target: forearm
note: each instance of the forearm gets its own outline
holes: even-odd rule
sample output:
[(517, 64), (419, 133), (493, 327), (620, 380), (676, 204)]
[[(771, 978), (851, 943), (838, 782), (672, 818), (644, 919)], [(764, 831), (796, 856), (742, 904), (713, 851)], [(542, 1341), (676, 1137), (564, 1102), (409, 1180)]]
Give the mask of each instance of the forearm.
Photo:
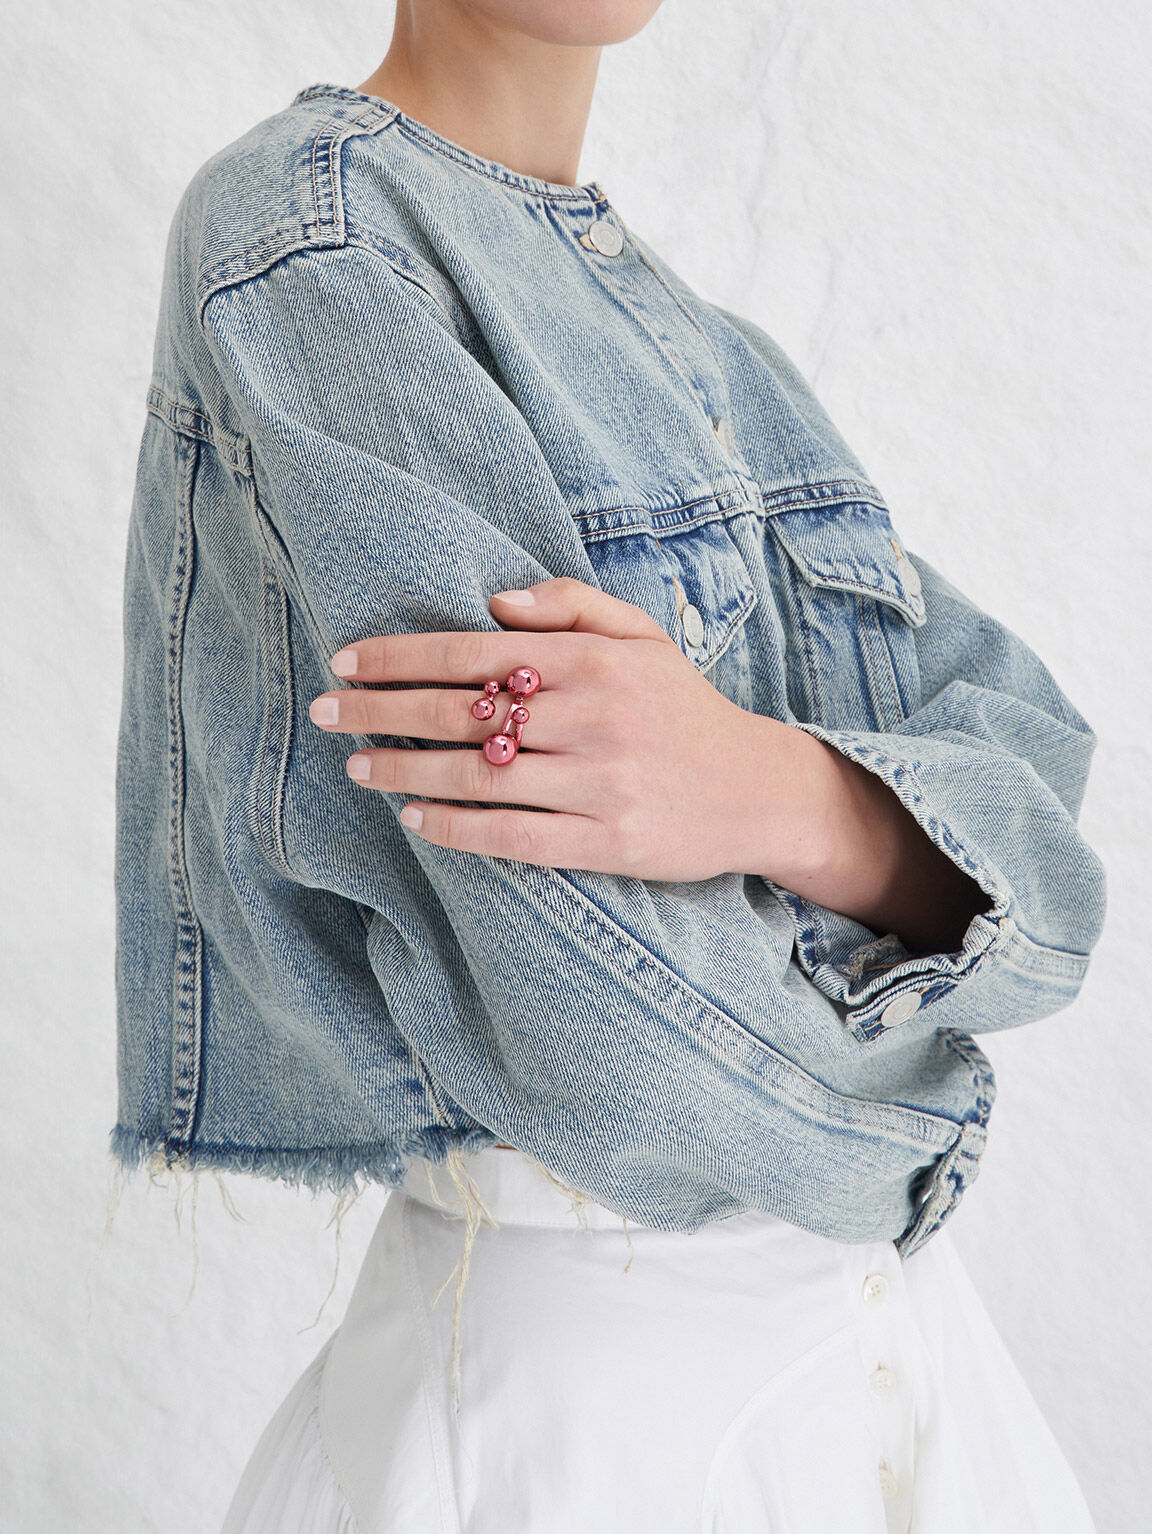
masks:
[[(761, 716), (749, 716), (760, 741), (754, 756), (759, 770), (746, 773), (739, 802), (746, 804), (747, 853), (741, 871), (757, 873), (814, 902), (855, 919), (879, 934), (894, 933), (911, 952), (951, 952), (959, 948), (972, 916), (989, 908), (991, 901), (984, 891), (933, 843), (896, 796), (877, 776), (805, 732)], [(774, 771), (763, 773), (765, 745), (771, 750)]]

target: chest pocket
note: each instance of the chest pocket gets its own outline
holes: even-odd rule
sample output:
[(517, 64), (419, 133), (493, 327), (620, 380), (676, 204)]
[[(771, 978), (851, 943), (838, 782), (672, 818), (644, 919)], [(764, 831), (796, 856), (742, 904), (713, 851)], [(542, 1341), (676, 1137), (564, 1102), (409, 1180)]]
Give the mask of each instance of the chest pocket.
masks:
[(657, 516), (642, 525), (583, 533), (585, 549), (604, 590), (646, 610), (661, 626), (701, 671), (706, 670), (739, 639), (745, 620), (757, 602), (757, 589), (745, 561), (720, 517), (690, 522), (680, 520), (662, 524)]
[(845, 500), (830, 504), (787, 507), (769, 512), (765, 537), (767, 558), (775, 552), (775, 583), (785, 633), (788, 703), (797, 719), (833, 728), (889, 730), (920, 705), (920, 682), (914, 631), (927, 620), (918, 572), (904, 551), (884, 508), (866, 502)]

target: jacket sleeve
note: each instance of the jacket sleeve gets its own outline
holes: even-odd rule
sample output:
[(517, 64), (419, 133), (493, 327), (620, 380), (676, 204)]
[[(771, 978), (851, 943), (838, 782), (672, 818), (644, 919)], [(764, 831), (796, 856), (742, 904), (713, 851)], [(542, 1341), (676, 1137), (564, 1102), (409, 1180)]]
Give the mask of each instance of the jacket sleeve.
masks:
[[(843, 730), (804, 720), (799, 726), (877, 775), (890, 787), (936, 845), (971, 876), (989, 897), (988, 908), (973, 919), (957, 953), (910, 956), (893, 933), (879, 937), (850, 919), (764, 880), (794, 921), (798, 962), (862, 1041), (946, 1028), (972, 1033), (1001, 1030), (1053, 1013), (1073, 1000), (1079, 989), (1106, 910), (1104, 870), (1076, 827), (1096, 737), (1036, 654), (1009, 628), (974, 605), (925, 560), (903, 549), (900, 560), (920, 622), (913, 629), (897, 621), (894, 643), (909, 656), (906, 664), (894, 661), (913, 694), (906, 717), (888, 731)], [(710, 303), (704, 307), (740, 336), (772, 374), (817, 436), (855, 462), (804, 376), (771, 336), (745, 317)], [(780, 539), (791, 544), (786, 515), (775, 523)], [(799, 631), (791, 636), (799, 649), (812, 639)]]
[[(487, 607), (490, 593), (566, 574), (596, 584), (596, 577), (534, 432), (431, 294), (371, 250), (347, 248), (299, 252), (208, 297), (201, 322), (219, 380), (252, 450), (253, 516), (304, 620), (320, 690), (336, 685), (326, 661), (346, 643), (381, 633), (500, 629)], [(635, 1049), (643, 1019), (692, 1027), (692, 1049), (708, 1051), (707, 1037), (763, 1039), (767, 991), (794, 1010), (782, 984), (793, 941), (748, 905), (739, 875), (675, 887), (577, 870), (553, 870), (441, 848), (400, 827), (398, 812), (412, 795), (372, 793), (348, 784), (341, 764), (361, 740), (344, 735), (329, 741), (331, 784), (319, 773), (308, 785), (320, 821), (356, 817), (341, 878), (306, 855), (308, 825), (297, 828), (299, 876), (337, 890), (403, 931), (398, 885), (424, 882), (468, 962), (459, 985), (485, 1009), (487, 1080), (529, 1081), (557, 1139), (557, 1115), (590, 1112), (586, 1069), (572, 1053), (567, 1023), (546, 1013), (583, 1006), (604, 1036), (597, 1048)], [(897, 735), (836, 737), (830, 742), (884, 775), (948, 854), (974, 869), (997, 903), (973, 924), (961, 955), (896, 956), (865, 929), (778, 892), (797, 923), (800, 959), (835, 1010), (830, 1024), (868, 1041), (891, 1002), (919, 989), (916, 1027), (1005, 1027), (1055, 1010), (1073, 995), (1099, 915), (1098, 867), (1072, 826), (1090, 738), (1021, 645), (1004, 638), (1001, 659), (983, 675), (948, 678), (944, 654), (935, 657), (934, 694)], [(531, 1149), (523, 1124), (506, 1115), (500, 1088), (473, 1103), (458, 1041), (439, 1035), (416, 1041), (430, 1068), (482, 1122)], [(986, 648), (987, 622), (940, 585), (940, 632), (963, 614), (965, 644), (953, 658), (961, 668)], [(565, 976), (536, 975), (522, 959), (538, 926), (546, 951), (565, 954)], [(385, 985), (403, 961), (379, 939), (374, 960)], [(411, 747), (441, 744), (375, 736), (368, 743)], [(637, 1081), (660, 1067), (657, 1045)], [(596, 1004), (607, 994), (615, 999), (611, 1019)]]
[(928, 618), (913, 634), (922, 699), (895, 728), (882, 732), (832, 729), (806, 722), (799, 726), (882, 778), (939, 848), (969, 874), (989, 897), (987, 910), (973, 918), (957, 953), (909, 954), (894, 934), (881, 935), (765, 880), (795, 922), (798, 960), (817, 986), (840, 1007), (857, 1037), (868, 1042), (892, 1031), (949, 1028), (969, 1033), (1002, 1030), (1057, 1011), (1077, 995), (1105, 915), (1105, 884), (1102, 864), (1078, 831), (1077, 820), (1096, 737), (1032, 650), (1012, 631), (977, 608), (924, 559), (913, 559)]

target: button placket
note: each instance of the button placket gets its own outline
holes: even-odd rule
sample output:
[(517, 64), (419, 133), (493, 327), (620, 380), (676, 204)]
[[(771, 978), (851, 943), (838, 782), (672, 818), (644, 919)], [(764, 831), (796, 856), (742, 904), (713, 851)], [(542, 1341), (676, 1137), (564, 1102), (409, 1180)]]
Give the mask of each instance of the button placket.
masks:
[[(610, 289), (616, 301), (627, 305), (636, 323), (644, 329), (675, 375), (682, 379), (687, 394), (704, 410), (714, 433), (719, 416), (713, 414), (717, 403), (728, 399), (728, 384), (715, 342), (648, 255), (643, 242), (632, 236), (630, 243), (607, 207), (576, 239), (584, 249), (611, 258), (622, 254), (627, 257), (607, 269), (596, 264), (594, 269), (606, 275), (611, 271)], [(729, 428), (726, 434), (732, 461), (731, 471), (743, 489), (756, 502), (759, 497), (759, 487), (742, 462)]]
[(877, 1478), (890, 1529), (906, 1529), (905, 1515), (910, 1516), (914, 1472), (917, 1388), (913, 1357), (915, 1323), (908, 1308), (899, 1256), (890, 1244), (862, 1247), (854, 1254), (846, 1275), (851, 1279), (852, 1304), (864, 1377), (877, 1426)]

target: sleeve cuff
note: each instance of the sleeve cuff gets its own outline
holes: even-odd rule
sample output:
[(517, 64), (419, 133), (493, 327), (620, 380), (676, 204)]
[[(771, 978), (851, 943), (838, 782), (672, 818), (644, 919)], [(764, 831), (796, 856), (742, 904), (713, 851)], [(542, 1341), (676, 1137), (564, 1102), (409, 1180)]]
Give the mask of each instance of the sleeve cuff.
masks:
[[(871, 1042), (918, 1019), (921, 1027), (953, 1024), (954, 1009), (933, 1007), (976, 974), (988, 975), (1003, 959), (1014, 980), (1005, 991), (1005, 1003), (1032, 993), (1047, 980), (1054, 981), (1063, 1006), (1078, 986), (1087, 967), (1088, 956), (1044, 947), (1029, 939), (1017, 926), (1012, 888), (979, 847), (960, 838), (937, 807), (930, 803), (907, 756), (880, 749), (853, 733), (802, 723), (795, 725), (874, 773), (893, 791), (933, 842), (981, 887), (993, 902), (990, 909), (972, 917), (959, 950), (949, 953), (911, 955), (894, 933), (879, 936), (852, 918), (818, 905), (764, 877), (763, 881), (793, 918), (797, 961), (816, 987), (838, 1007), (846, 1027), (862, 1042)], [(1036, 1016), (1032, 1008), (1017, 1017), (1011, 1004), (994, 1026), (1007, 1028)], [(1022, 988), (1016, 981), (1023, 974), (1033, 983)], [(988, 988), (980, 986), (982, 1001)]]

